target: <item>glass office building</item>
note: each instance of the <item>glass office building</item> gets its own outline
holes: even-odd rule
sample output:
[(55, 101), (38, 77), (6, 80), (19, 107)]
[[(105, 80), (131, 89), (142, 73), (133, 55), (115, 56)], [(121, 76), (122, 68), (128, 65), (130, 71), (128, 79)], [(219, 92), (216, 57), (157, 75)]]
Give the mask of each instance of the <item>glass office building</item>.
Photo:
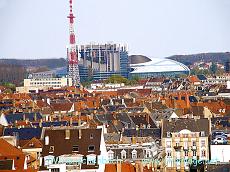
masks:
[(129, 77), (130, 65), (129, 61), (128, 50), (126, 45), (117, 44), (113, 44), (109, 43), (110, 44), (96, 44), (80, 45), (78, 50), (80, 55), (79, 62), (80, 75), (81, 81), (85, 81), (89, 79), (96, 79), (94, 80), (106, 79), (112, 75), (121, 75), (127, 78)]

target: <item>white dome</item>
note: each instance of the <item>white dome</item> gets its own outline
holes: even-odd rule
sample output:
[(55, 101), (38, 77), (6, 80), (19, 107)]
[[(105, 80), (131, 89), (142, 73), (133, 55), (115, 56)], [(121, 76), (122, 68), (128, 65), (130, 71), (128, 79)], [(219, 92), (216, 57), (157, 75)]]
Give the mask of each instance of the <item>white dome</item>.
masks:
[(151, 73), (168, 72), (183, 72), (190, 71), (190, 69), (185, 65), (181, 63), (170, 59), (162, 58), (151, 58), (151, 61), (143, 63), (136, 64), (132, 64), (131, 67), (134, 70), (130, 73), (132, 74), (145, 73)]

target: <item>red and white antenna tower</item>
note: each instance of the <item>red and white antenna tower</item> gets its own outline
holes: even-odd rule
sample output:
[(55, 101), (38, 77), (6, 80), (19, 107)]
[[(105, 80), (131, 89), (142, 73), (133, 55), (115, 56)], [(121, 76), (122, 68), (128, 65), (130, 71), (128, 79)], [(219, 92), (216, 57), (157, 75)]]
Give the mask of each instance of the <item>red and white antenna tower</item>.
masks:
[[(69, 47), (67, 49), (68, 67), (68, 77), (71, 78), (72, 78), (72, 86), (80, 85), (80, 79), (78, 63), (78, 49), (76, 45), (75, 35), (74, 30), (74, 20), (75, 16), (73, 15), (72, 4), (72, 0), (69, 0), (70, 8), (70, 12), (68, 17), (69, 19)], [(69, 84), (70, 86), (70, 83)]]

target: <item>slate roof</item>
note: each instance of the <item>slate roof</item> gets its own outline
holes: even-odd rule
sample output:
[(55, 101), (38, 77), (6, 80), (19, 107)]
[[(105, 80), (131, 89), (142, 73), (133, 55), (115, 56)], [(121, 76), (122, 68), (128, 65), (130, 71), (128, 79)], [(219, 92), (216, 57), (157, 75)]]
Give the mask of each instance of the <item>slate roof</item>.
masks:
[[(60, 126), (68, 126), (69, 124), (69, 122), (67, 121), (46, 121), (48, 122), (42, 122), (41, 125), (43, 127)], [(33, 126), (40, 127), (40, 123), (39, 122), (36, 122), (32, 123)]]
[(6, 136), (14, 136), (14, 135), (18, 136), (19, 140), (29, 140), (33, 138), (34, 137), (38, 139), (40, 139), (42, 130), (41, 128), (5, 128), (3, 132), (3, 135)]
[(38, 122), (41, 118), (42, 120), (42, 117), (40, 113), (16, 113), (14, 114), (13, 113), (5, 115), (5, 117), (8, 123), (11, 124), (15, 123), (17, 121), (24, 121), (24, 116), (26, 120), (27, 119), (29, 120), (27, 121), (33, 122), (31, 121), (35, 121), (35, 118)]
[(113, 115), (109, 113), (105, 114), (97, 114), (95, 115), (96, 119), (97, 119), (101, 122), (103, 123), (114, 120), (115, 119)]
[[(145, 113), (138, 113), (134, 114), (129, 114), (130, 118), (131, 118), (135, 125), (141, 126), (142, 125), (146, 125), (146, 128), (149, 123), (150, 125), (150, 127), (153, 128), (157, 128), (156, 124), (155, 123), (150, 116), (151, 115), (149, 115)], [(148, 120), (149, 118), (149, 122)]]
[(196, 76), (198, 77), (197, 78), (202, 81), (205, 80), (207, 80), (207, 77), (205, 75), (201, 74)]
[(105, 111), (112, 112), (116, 111), (121, 108), (125, 108), (125, 106), (123, 105), (108, 105), (103, 107), (107, 110)]
[(174, 111), (171, 109), (166, 109), (164, 110), (155, 110), (152, 114), (153, 119), (157, 121), (161, 121), (163, 119), (169, 119), (173, 113)]
[(156, 139), (160, 139), (161, 137), (161, 129), (157, 128), (152, 128), (148, 129), (138, 129), (140, 130), (132, 129), (125, 129), (123, 133), (124, 136), (131, 137), (135, 136), (136, 137), (151, 137)]
[[(77, 154), (80, 154), (84, 156), (84, 159), (87, 155), (91, 154), (100, 155), (100, 151), (101, 135), (102, 129), (81, 129), (81, 134), (82, 132), (81, 138), (79, 138), (79, 129), (76, 128), (65, 128), (47, 129), (48, 128), (44, 129), (44, 135), (42, 138), (43, 147), (42, 154), (43, 158), (45, 156), (51, 155), (55, 156), (68, 155), (73, 154), (73, 146), (76, 145), (78, 146), (78, 150)], [(88, 165), (83, 163), (82, 165), (82, 169), (94, 169), (98, 168), (98, 166), (92, 165)], [(88, 147), (93, 144), (95, 148), (93, 152), (88, 152)], [(45, 137), (48, 136), (49, 138), (49, 144), (45, 146)], [(50, 154), (49, 148), (50, 150), (50, 146), (54, 146), (54, 152)], [(66, 139), (66, 130), (68, 129), (69, 131), (69, 139)], [(93, 138), (90, 137), (93, 136)]]
[(208, 119), (204, 118), (200, 119), (195, 119), (179, 118), (181, 119), (176, 119), (169, 121), (167, 120), (163, 120), (162, 133), (162, 137), (167, 137), (167, 132), (172, 132), (170, 133), (179, 132), (182, 130), (186, 129), (191, 131), (192, 132), (199, 132), (203, 131), (205, 132), (205, 136), (209, 136), (210, 133), (209, 128), (210, 124)]

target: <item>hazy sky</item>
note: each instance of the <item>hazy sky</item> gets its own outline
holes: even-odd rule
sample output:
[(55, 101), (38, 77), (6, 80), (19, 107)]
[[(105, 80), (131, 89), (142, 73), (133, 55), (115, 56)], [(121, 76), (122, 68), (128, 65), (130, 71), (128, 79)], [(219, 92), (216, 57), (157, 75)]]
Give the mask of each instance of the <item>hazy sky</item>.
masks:
[[(215, 52), (230, 51), (230, 0), (74, 0), (74, 11), (77, 18), (75, 26), (78, 44), (83, 44), (91, 42), (98, 42), (102, 43), (112, 41), (115, 43), (128, 43), (130, 54), (141, 54), (153, 57), (163, 57), (178, 54), (186, 54), (204, 52)], [(0, 58), (35, 58), (66, 57), (66, 46), (68, 42), (68, 21), (66, 17), (68, 14), (68, 0), (0, 0)]]

